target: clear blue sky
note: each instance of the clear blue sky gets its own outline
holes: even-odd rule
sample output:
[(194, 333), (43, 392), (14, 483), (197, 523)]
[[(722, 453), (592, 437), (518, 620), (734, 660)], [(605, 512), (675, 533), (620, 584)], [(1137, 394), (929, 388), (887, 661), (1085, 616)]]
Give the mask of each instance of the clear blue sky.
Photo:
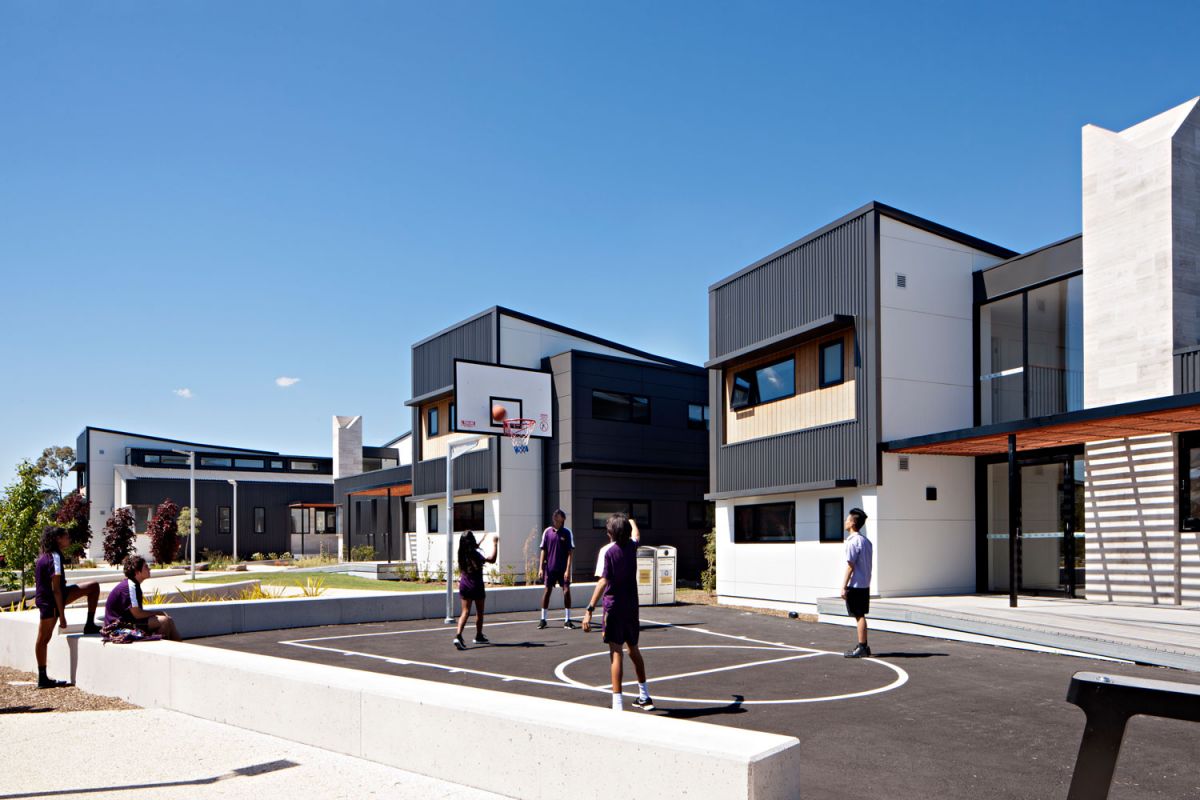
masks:
[(957, 3), (451, 2), (58, 2), (11, 0), (0, 5), (0, 336), (5, 360), (0, 398), (0, 482), (8, 483), (16, 460), (73, 440), (85, 424), (252, 447), (328, 455), (331, 414), (363, 414), (369, 444), (407, 430), (411, 342), (496, 303), (697, 364), (706, 358), (706, 286), (872, 198), (1021, 251), (1080, 229), (1080, 127), (1088, 122), (1119, 129), (1200, 94), (1198, 3)]

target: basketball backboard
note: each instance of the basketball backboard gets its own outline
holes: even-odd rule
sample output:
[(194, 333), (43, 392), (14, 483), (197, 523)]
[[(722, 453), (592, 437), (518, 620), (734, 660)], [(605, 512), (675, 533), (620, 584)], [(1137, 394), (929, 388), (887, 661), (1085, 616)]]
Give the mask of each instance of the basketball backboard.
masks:
[(551, 372), (517, 367), (510, 367), (459, 359), (455, 363), (455, 418), (452, 426), (456, 432), (501, 435), (505, 433), (503, 423), (492, 418), (492, 408), (498, 405), (505, 409), (507, 419), (526, 418), (536, 421), (530, 436), (537, 438), (550, 438), (553, 434), (553, 422), (551, 405)]

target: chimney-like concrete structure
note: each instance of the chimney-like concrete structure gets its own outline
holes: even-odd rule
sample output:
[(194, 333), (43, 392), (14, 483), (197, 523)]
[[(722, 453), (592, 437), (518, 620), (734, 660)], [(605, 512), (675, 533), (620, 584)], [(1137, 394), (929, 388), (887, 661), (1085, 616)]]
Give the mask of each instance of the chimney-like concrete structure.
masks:
[(333, 475), (335, 479), (359, 474), (363, 471), (362, 448), (362, 423), (361, 416), (333, 416)]
[(1084, 354), (1084, 405), (1093, 407), (1170, 395), (1174, 393), (1173, 362), (1174, 350), (1200, 344), (1200, 102), (1200, 96), (1117, 133), (1088, 124), (1082, 130), (1082, 163)]

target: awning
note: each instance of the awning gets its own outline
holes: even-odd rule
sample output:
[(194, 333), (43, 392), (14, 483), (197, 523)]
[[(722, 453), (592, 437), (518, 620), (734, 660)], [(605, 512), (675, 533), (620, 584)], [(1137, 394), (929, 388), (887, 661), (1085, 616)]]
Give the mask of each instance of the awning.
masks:
[(899, 453), (970, 456), (997, 455), (1007, 453), (1009, 436), (1015, 434), (1017, 450), (1022, 451), (1078, 445), (1090, 442), (1146, 435), (1200, 430), (1200, 393), (1189, 393), (1075, 411), (1054, 415), (962, 429), (893, 441), (884, 444), (885, 451)]
[(352, 497), (364, 497), (368, 496), (377, 497), (381, 496), (400, 497), (407, 497), (412, 495), (412, 484), (409, 483), (387, 486), (377, 487), (351, 492), (347, 494)]
[(337, 509), (339, 504), (333, 503), (299, 502), (290, 504), (288, 507), (292, 509)]
[(717, 369), (759, 353), (763, 353), (805, 340), (815, 338), (838, 329), (853, 327), (855, 323), (855, 317), (851, 315), (837, 314), (830, 314), (786, 331), (772, 337), (724, 354), (705, 363), (704, 367), (708, 369)]

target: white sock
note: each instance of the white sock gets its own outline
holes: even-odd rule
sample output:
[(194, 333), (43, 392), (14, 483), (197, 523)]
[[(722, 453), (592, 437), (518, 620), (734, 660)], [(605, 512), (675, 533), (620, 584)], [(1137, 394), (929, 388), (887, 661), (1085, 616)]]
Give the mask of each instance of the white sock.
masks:
[(540, 612), (540, 619), (544, 622), (547, 618), (547, 609), (543, 608), (542, 608)]
[(565, 620), (570, 622), (571, 618), (571, 612), (570, 608), (566, 608), (565, 611)]
[(645, 700), (649, 697), (647, 683), (643, 682), (638, 682), (639, 695), (639, 699)]
[(614, 710), (623, 711), (623, 695), (620, 693), (614, 693), (612, 696), (612, 709)]

